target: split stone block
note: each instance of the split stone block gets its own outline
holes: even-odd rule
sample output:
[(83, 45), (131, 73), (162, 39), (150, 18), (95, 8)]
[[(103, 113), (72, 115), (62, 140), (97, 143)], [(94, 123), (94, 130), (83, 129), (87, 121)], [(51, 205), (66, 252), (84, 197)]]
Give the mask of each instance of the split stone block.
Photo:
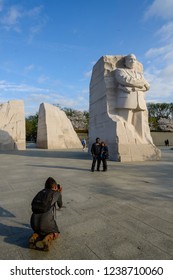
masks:
[(40, 105), (39, 112), (38, 126), (37, 135), (37, 146), (38, 148), (49, 149), (65, 149), (82, 148), (81, 142), (78, 136), (73, 127), (71, 122), (67, 117), (64, 111), (63, 111), (57, 107), (47, 103), (43, 103)]
[(26, 146), (25, 118), (24, 111), (24, 102), (21, 100), (13, 100), (6, 103), (4, 103), (0, 104), (0, 150), (25, 150)]

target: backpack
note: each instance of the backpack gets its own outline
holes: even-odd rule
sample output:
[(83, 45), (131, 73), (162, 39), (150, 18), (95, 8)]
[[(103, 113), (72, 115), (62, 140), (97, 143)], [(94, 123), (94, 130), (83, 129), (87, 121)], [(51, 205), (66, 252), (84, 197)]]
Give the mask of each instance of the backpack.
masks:
[(36, 214), (44, 213), (50, 210), (51, 206), (52, 206), (53, 194), (53, 190), (49, 189), (41, 189), (43, 190), (39, 191), (33, 199), (31, 204), (32, 212)]

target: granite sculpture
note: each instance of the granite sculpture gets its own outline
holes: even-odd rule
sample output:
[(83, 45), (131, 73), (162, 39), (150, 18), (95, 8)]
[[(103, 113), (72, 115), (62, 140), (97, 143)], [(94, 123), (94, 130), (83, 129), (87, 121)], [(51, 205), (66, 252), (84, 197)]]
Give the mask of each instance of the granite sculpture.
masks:
[(143, 67), (141, 63), (137, 61), (135, 55), (131, 54), (126, 56), (102, 56), (93, 68), (90, 86), (90, 97), (89, 120), (89, 148), (94, 140), (98, 137), (105, 141), (109, 147), (110, 155), (110, 159), (124, 162), (129, 161), (159, 160), (161, 155), (160, 151), (153, 143), (148, 122), (148, 113), (145, 98), (145, 93), (149, 90), (150, 86), (143, 76)]
[(38, 148), (49, 149), (67, 149), (80, 148), (82, 149), (81, 141), (79, 140), (78, 136), (73, 127), (71, 122), (67, 117), (64, 111), (63, 111), (59, 108), (53, 105), (47, 103), (43, 103), (40, 105), (39, 112), (38, 124), (37, 135), (37, 146)]
[(13, 100), (5, 103), (1, 103), (0, 106), (0, 150), (25, 150), (26, 148), (26, 140), (25, 123), (24, 106), (24, 102), (21, 100)]

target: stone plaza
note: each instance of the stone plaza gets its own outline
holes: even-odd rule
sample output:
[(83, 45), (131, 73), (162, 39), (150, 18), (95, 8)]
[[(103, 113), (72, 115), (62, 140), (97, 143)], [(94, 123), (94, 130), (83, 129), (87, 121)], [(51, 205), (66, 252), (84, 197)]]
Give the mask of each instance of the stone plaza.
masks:
[[(79, 149), (67, 150), (46, 150), (29, 147), (23, 151), (1, 151), (0, 158), (0, 187), (1, 191), (0, 256), (1, 260), (46, 260), (50, 259), (59, 260), (134, 260), (147, 259), (160, 260), (169, 260), (173, 259), (173, 172), (173, 150), (169, 147), (161, 147), (161, 161), (135, 162), (124, 163), (112, 161), (108, 161), (108, 172), (90, 172), (92, 159), (90, 154)], [(31, 201), (37, 192), (44, 187), (45, 180), (50, 176), (63, 186), (63, 199), (64, 207), (56, 212), (56, 220), (61, 232), (60, 238), (54, 241), (49, 252), (36, 251), (28, 248), (28, 239), (32, 232), (30, 227)]]

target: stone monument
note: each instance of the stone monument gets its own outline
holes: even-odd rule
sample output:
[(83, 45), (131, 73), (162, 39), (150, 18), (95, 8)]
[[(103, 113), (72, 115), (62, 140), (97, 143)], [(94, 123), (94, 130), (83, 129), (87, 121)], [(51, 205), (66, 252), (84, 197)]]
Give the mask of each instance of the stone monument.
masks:
[(90, 86), (90, 97), (89, 120), (89, 149), (97, 137), (106, 142), (109, 148), (110, 159), (123, 162), (132, 161), (159, 160), (161, 155), (160, 151), (153, 143), (148, 122), (148, 113), (145, 100), (145, 92), (150, 88), (149, 84), (145, 79), (143, 75), (143, 67), (141, 63), (137, 61), (135, 55), (131, 54), (126, 56), (102, 56), (93, 68)]
[(0, 150), (25, 150), (26, 148), (25, 122), (24, 107), (24, 102), (20, 100), (13, 100), (6, 103), (4, 103), (0, 104)]
[(57, 107), (47, 103), (43, 103), (40, 105), (39, 112), (38, 124), (37, 135), (37, 146), (38, 148), (49, 149), (62, 149), (81, 148), (82, 150), (82, 146), (77, 134), (74, 129), (71, 122), (67, 117), (64, 111), (61, 110)]

